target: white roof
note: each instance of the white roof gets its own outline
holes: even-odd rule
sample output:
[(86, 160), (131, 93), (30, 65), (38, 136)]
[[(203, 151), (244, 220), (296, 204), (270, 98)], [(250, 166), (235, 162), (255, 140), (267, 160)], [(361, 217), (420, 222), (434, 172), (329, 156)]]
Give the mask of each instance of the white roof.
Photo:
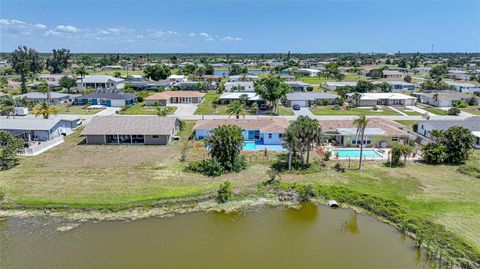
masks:
[(253, 88), (253, 82), (249, 81), (238, 81), (236, 82), (225, 82), (225, 87), (244, 86), (252, 86)]
[(459, 87), (461, 87), (476, 88), (480, 87), (480, 86), (475, 85), (470, 83), (459, 83), (450, 81), (446, 81), (447, 84)]
[(256, 93), (252, 92), (229, 92), (227, 93), (223, 93), (220, 97), (220, 99), (240, 99), (241, 94), (242, 95), (246, 95), (248, 96), (248, 100), (256, 101), (260, 100), (264, 100)]
[(357, 82), (325, 82), (326, 85), (331, 86), (356, 86), (357, 84)]
[[(83, 78), (83, 83), (107, 83), (111, 81), (118, 82), (120, 82), (125, 81), (121, 78), (117, 78), (112, 76), (104, 75), (88, 75)], [(77, 82), (81, 82), (81, 79), (77, 79)]]
[(305, 68), (300, 68), (295, 71), (300, 72), (309, 72), (314, 73), (318, 72), (317, 73), (321, 71), (319, 69)]
[(172, 79), (183, 79), (187, 76), (183, 75), (171, 75), (167, 78)]
[[(395, 93), (360, 93), (361, 97), (360, 100), (369, 100), (388, 99), (397, 99), (395, 100), (403, 99), (401, 100), (415, 99), (415, 97), (406, 95), (405, 94)], [(354, 93), (350, 93), (347, 95), (352, 96), (354, 95)]]
[[(379, 128), (365, 128), (364, 135), (385, 135), (385, 131)], [(357, 128), (337, 128), (336, 130), (339, 134), (344, 135), (356, 135), (357, 133)]]
[(35, 130), (39, 131), (50, 130), (62, 120), (72, 121), (80, 119), (73, 117), (69, 118), (55, 117), (50, 119), (36, 118), (20, 118), (11, 118), (7, 119), (5, 118), (1, 118), (0, 125), (0, 130)]

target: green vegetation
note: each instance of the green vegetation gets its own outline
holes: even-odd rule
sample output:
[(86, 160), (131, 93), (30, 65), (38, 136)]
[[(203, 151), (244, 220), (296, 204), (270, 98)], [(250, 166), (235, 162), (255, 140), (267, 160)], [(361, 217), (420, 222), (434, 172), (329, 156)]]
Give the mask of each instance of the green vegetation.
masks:
[(403, 125), (409, 130), (414, 131), (414, 127), (413, 127), (417, 122), (418, 121), (410, 120), (396, 120), (394, 121)]
[[(314, 77), (310, 77), (304, 76), (306, 77), (301, 77), (297, 79), (300, 81), (301, 81), (312, 84), (321, 84), (325, 82), (332, 81), (338, 81), (338, 80), (330, 78), (321, 77), (319, 76)], [(351, 73), (346, 73), (345, 76), (344, 81), (356, 81), (360, 78), (359, 77), (357, 74)]]
[(291, 90), (289, 86), (277, 77), (271, 76), (267, 76), (255, 81), (255, 90), (258, 94), (260, 96), (266, 101), (270, 102), (272, 109), (273, 114), (278, 112), (277, 108), (280, 100), (285, 98), (286, 94)]
[(74, 105), (66, 104), (57, 104), (59, 105), (54, 105), (55, 109), (56, 109), (58, 114), (65, 114), (84, 115), (88, 115), (95, 114), (105, 109), (99, 108), (101, 109), (92, 109), (85, 106)]
[[(210, 92), (205, 95), (204, 100), (198, 107), (194, 114), (199, 115), (230, 115), (227, 111), (229, 105), (217, 104), (218, 97), (219, 99), (220, 94), (212, 92)], [(245, 114), (248, 115), (254, 115), (256, 114), (255, 110), (248, 106)]]
[(23, 153), (23, 145), (24, 143), (22, 139), (14, 137), (12, 134), (2, 131), (0, 131), (0, 170), (10, 169), (11, 168), (18, 163), (18, 154)]
[(432, 141), (423, 147), (423, 154), (426, 162), (433, 164), (445, 163), (450, 164), (462, 164), (469, 159), (474, 142), (474, 138), (469, 129), (459, 126), (453, 126), (444, 131), (438, 131), (432, 134), (433, 137)]
[(460, 110), (474, 115), (479, 115), (480, 117), (480, 107), (478, 106), (468, 106), (470, 107), (463, 108)]
[(420, 107), (420, 108), (428, 112), (432, 113), (436, 115), (447, 115), (447, 111), (439, 108), (426, 105), (422, 105), (424, 104), (418, 106)]
[(231, 200), (233, 195), (231, 183), (228, 181), (226, 181), (220, 185), (218, 190), (217, 191), (217, 195), (215, 199), (216, 199), (217, 203), (225, 203)]
[[(158, 115), (159, 112), (156, 106), (146, 106), (144, 102), (140, 102), (131, 106), (127, 106), (122, 108), (119, 112), (118, 114), (125, 115)], [(173, 106), (166, 106), (163, 108), (168, 116), (175, 112), (177, 108)]]
[(343, 108), (338, 106), (330, 105), (325, 106), (317, 106), (309, 110), (315, 115), (392, 115), (396, 116), (400, 115), (400, 114), (387, 107), (383, 107), (383, 110), (379, 110), (375, 111), (370, 108), (354, 108), (356, 107), (348, 108)]
[(411, 110), (408, 109), (403, 107), (396, 107), (396, 109), (404, 113), (409, 116), (421, 116), (422, 114), (418, 112)]

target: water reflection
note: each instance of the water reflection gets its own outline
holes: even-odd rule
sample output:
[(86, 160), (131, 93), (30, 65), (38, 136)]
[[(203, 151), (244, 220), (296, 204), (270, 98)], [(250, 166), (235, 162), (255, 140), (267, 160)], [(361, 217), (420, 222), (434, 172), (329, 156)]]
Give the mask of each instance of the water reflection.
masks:
[(356, 212), (352, 211), (350, 214), (349, 219), (344, 222), (342, 226), (342, 232), (348, 232), (351, 234), (357, 234), (360, 232), (358, 224), (358, 215)]

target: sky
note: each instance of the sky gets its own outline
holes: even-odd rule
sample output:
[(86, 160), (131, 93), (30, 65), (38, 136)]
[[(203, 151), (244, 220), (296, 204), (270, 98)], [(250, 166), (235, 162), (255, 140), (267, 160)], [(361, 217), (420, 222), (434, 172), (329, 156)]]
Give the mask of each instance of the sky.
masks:
[(181, 1), (127, 0), (122, 1), (108, 0), (99, 1), (93, 0), (39, 0), (35, 1), (17, 0), (0, 0), (0, 52), (10, 52), (20, 45), (32, 47), (41, 52), (47, 52), (59, 48), (67, 48), (74, 52), (147, 53), (284, 53), (290, 51), (294, 53), (361, 52), (430, 52), (433, 48), (433, 52), (480, 52), (480, 0), (469, 1), (455, 0), (420, 0), (379, 0), (373, 1), (351, 0), (330, 1), (322, 0), (297, 1), (291, 0), (247, 0)]

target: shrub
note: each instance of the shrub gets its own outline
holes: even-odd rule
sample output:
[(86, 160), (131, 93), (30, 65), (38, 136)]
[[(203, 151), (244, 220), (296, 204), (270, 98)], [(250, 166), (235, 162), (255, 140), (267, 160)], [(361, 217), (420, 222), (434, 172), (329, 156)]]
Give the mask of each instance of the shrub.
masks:
[(190, 162), (187, 166), (187, 170), (194, 172), (201, 173), (207, 176), (211, 176), (213, 177), (222, 175), (225, 171), (224, 167), (214, 158), (212, 159), (205, 160), (199, 161), (194, 161)]
[(339, 105), (335, 105), (333, 106), (333, 110), (339, 111), (338, 110), (340, 109)]
[(333, 153), (331, 152), (333, 151), (327, 150), (329, 151), (325, 151), (324, 154), (324, 161), (329, 161)]
[(217, 202), (218, 203), (225, 203), (231, 200), (231, 199), (233, 195), (231, 183), (228, 181), (223, 182), (225, 183), (220, 184), (219, 188), (217, 191), (217, 195), (215, 199)]
[(300, 202), (307, 202), (316, 197), (316, 192), (312, 185), (308, 184), (309, 185), (302, 185), (297, 187), (296, 190), (299, 195), (299, 198)]
[(450, 108), (447, 112), (448, 115), (451, 115), (456, 116), (460, 114), (461, 112), (459, 108), (457, 107), (454, 107)]
[(418, 123), (416, 123), (412, 125), (412, 127), (413, 131), (417, 132), (418, 128)]
[(478, 101), (477, 98), (473, 97), (469, 100), (468, 105), (472, 106), (476, 106), (478, 105)]
[(338, 172), (343, 172), (341, 173), (345, 172), (345, 168), (338, 162), (337, 162), (334, 167), (334, 170)]

